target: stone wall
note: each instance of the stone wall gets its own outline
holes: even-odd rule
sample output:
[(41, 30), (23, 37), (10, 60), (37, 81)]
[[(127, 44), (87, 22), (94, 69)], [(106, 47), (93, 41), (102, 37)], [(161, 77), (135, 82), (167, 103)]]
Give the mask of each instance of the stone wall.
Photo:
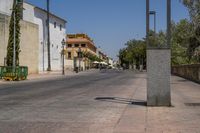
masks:
[(200, 83), (200, 64), (194, 64), (192, 65), (187, 65), (173, 66), (172, 69), (172, 74), (176, 74), (174, 75), (180, 76), (187, 79)]
[[(32, 73), (38, 73), (39, 53), (39, 39), (38, 26), (32, 23), (26, 22), (27, 21), (22, 21), (20, 22), (21, 28), (20, 47), (21, 52), (20, 55), (20, 65), (23, 66), (28, 66), (29, 70), (29, 74)], [(0, 14), (0, 66), (4, 65), (4, 59), (6, 56), (7, 52), (7, 48), (9, 33), (9, 23), (10, 17)]]

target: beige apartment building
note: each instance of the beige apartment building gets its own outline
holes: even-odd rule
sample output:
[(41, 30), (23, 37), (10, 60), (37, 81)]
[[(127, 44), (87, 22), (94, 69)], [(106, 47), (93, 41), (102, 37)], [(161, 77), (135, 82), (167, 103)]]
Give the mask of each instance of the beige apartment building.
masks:
[[(67, 37), (66, 48), (65, 52), (66, 56), (66, 63), (65, 67), (72, 70), (76, 67), (78, 67), (82, 69), (82, 70), (89, 69), (91, 67), (92, 63), (85, 55), (97, 56), (96, 52), (97, 50), (97, 49), (93, 41), (88, 35), (84, 34), (68, 34)], [(79, 51), (80, 52), (82, 56), (80, 58), (78, 55)]]

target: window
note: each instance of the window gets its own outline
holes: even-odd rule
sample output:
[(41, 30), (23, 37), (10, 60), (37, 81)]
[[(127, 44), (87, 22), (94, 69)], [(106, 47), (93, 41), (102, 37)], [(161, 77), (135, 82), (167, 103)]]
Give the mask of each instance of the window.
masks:
[(60, 23), (60, 31), (62, 31), (62, 25)]
[(54, 28), (56, 28), (56, 24), (57, 25), (55, 21), (54, 23)]
[(72, 47), (72, 44), (68, 44), (68, 47)]
[(71, 59), (71, 52), (68, 52), (68, 59)]
[(86, 44), (81, 44), (81, 47), (86, 47)]
[(79, 44), (75, 44), (75, 47), (79, 47)]
[(74, 34), (67, 34), (67, 37), (70, 38), (76, 38), (76, 35)]

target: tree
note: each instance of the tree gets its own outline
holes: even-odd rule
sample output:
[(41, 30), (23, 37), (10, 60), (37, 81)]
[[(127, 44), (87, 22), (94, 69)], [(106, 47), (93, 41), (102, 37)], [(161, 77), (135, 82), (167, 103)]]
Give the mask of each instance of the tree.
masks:
[(103, 60), (101, 59), (97, 56), (92, 54), (93, 53), (87, 52), (82, 52), (82, 54), (84, 58), (88, 58), (89, 60), (94, 62), (95, 61), (101, 62)]
[[(154, 33), (154, 31), (150, 30), (149, 35), (149, 46), (152, 47), (162, 47), (166, 45), (166, 33), (162, 31), (157, 32), (159, 33)], [(143, 39), (146, 40), (146, 38)]]
[(171, 59), (172, 65), (188, 64), (189, 62), (188, 54), (187, 53), (187, 49), (189, 45), (189, 39), (192, 33), (191, 28), (192, 28), (191, 23), (186, 19), (182, 19), (184, 20), (180, 20), (180, 22), (176, 23), (172, 22), (171, 30), (172, 32), (171, 50)]
[[(188, 64), (195, 63), (199, 63), (200, 61), (200, 0), (182, 0), (183, 4), (188, 8), (190, 16), (190, 20), (184, 19), (177, 23), (173, 22), (172, 21), (171, 28), (172, 33), (171, 48), (171, 59), (172, 65)], [(146, 43), (146, 38), (142, 39), (144, 40), (134, 40), (134, 39), (129, 41), (125, 44), (126, 48), (121, 49), (119, 52), (119, 60), (120, 58), (122, 64), (126, 64), (132, 62), (136, 64), (141, 64), (141, 59), (144, 60), (144, 65), (146, 62), (146, 48), (145, 41)], [(161, 47), (166, 44), (166, 32), (161, 31), (157, 33), (154, 33), (154, 31), (150, 30), (149, 35), (149, 43), (151, 47)]]
[(182, 0), (183, 4), (188, 8), (190, 16), (190, 19), (193, 25), (195, 30), (198, 30), (200, 26), (200, 1), (198, 0)]
[(189, 45), (189, 38), (193, 36), (192, 30), (192, 26), (190, 22), (186, 19), (182, 19), (181, 21), (176, 24), (174, 22), (172, 25), (173, 29), (172, 30), (172, 40), (178, 43), (182, 46), (187, 48)]
[(123, 64), (128, 64), (127, 55), (126, 57), (127, 51), (126, 53), (126, 48), (121, 49), (119, 51), (119, 55), (118, 56), (120, 60), (120, 61), (121, 64), (119, 65), (123, 66)]
[[(21, 5), (19, 2), (18, 4), (19, 0), (18, 1), (14, 0), (13, 4), (13, 8), (10, 22), (9, 27), (9, 37), (7, 49), (7, 66), (13, 66), (13, 58), (14, 54), (13, 56), (14, 44), (14, 24), (16, 28), (15, 41), (15, 50), (16, 58), (15, 62), (16, 66), (19, 66), (19, 59), (20, 47), (19, 42), (20, 44), (20, 27), (21, 11)], [(15, 19), (15, 23), (14, 20)], [(15, 15), (15, 18), (14, 17)]]
[[(187, 52), (189, 56), (189, 60), (191, 60), (194, 55), (195, 57), (195, 51), (197, 51), (200, 46), (200, 1), (198, 0), (182, 0), (183, 4), (188, 8), (190, 16), (190, 20), (192, 25), (192, 30), (193, 34), (191, 35), (194, 35), (189, 38), (189, 44)], [(200, 58), (199, 56), (198, 58)]]
[(129, 64), (134, 64), (138, 66), (141, 64), (145, 65), (146, 63), (146, 44), (144, 40), (138, 40), (132, 39), (134, 40), (130, 40), (126, 43), (125, 44), (126, 48), (120, 49), (119, 54), (119, 58), (121, 62), (121, 65), (122, 67), (124, 63), (127, 66), (131, 65)]

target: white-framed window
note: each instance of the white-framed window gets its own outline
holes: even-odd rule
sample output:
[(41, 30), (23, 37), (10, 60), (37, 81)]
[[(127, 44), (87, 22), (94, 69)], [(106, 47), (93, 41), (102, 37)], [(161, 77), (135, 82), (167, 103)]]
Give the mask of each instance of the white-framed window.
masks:
[(60, 31), (62, 31), (62, 24), (60, 24)]

